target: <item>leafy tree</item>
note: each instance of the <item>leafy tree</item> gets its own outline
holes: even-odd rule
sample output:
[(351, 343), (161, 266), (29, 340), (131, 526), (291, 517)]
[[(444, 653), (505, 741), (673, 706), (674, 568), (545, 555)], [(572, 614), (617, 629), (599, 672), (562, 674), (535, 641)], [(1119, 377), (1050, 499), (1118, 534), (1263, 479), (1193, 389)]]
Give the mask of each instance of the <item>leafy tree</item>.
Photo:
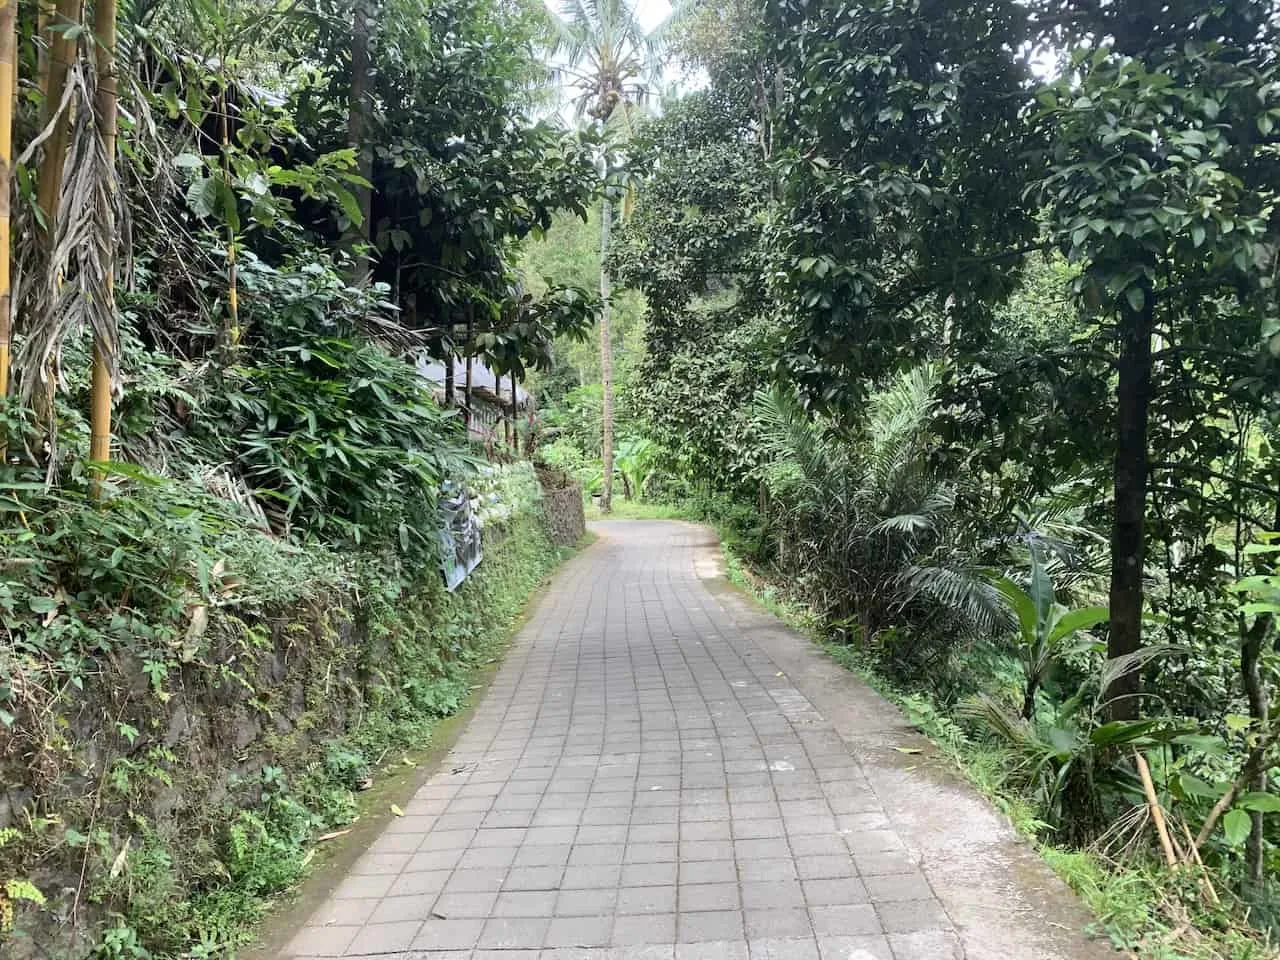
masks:
[[(1276, 243), (1271, 209), (1277, 172), (1274, 152), (1264, 143), (1279, 102), (1271, 94), (1275, 65), (1263, 27), (1265, 16), (1244, 4), (1240, 16), (1192, 18), (1162, 44), (1149, 36), (1119, 35), (1114, 44), (1075, 54), (1073, 74), (1042, 92), (1041, 101), (1054, 130), (1051, 171), (1033, 190), (1048, 209), (1050, 237), (1083, 269), (1075, 284), (1087, 307), (1112, 314), (1116, 357), (1110, 655), (1119, 658), (1141, 647), (1150, 421), (1157, 363), (1178, 363), (1182, 354), (1241, 350), (1252, 341), (1258, 354), (1275, 296), (1269, 274)], [(1138, 676), (1128, 673), (1117, 681), (1116, 716), (1137, 715)], [(1153, 337), (1168, 346), (1153, 354)]]

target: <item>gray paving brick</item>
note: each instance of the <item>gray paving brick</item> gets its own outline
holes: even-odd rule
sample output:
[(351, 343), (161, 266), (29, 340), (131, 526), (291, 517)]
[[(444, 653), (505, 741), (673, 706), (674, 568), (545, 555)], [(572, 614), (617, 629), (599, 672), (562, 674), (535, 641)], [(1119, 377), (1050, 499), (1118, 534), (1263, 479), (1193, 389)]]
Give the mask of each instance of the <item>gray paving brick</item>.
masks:
[(611, 941), (614, 945), (624, 947), (655, 944), (675, 944), (675, 914), (649, 914), (630, 916), (619, 916), (615, 918)]
[(806, 938), (788, 938), (782, 939), (766, 938), (749, 940), (750, 960), (818, 960), (819, 956), (817, 942), (811, 937)]
[(618, 914), (658, 914), (675, 912), (677, 905), (677, 887), (670, 885), (659, 886), (624, 887), (617, 891), (616, 910)]
[(679, 913), (677, 919), (677, 943), (689, 943), (701, 941), (738, 940), (743, 937), (743, 913), (738, 910), (717, 910), (688, 913), (684, 912)]
[(545, 941), (547, 947), (594, 947), (607, 945), (610, 941), (612, 929), (612, 918), (608, 916), (581, 916), (577, 917), (559, 917), (552, 919), (546, 934)]

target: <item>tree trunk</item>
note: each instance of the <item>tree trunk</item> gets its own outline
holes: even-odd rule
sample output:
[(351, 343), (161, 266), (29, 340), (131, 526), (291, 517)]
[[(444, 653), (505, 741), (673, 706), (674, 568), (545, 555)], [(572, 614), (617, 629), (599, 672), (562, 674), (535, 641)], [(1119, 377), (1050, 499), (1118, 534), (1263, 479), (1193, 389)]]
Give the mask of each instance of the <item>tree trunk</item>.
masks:
[[(225, 250), (227, 274), (227, 319), (223, 332), (223, 345), (229, 347), (239, 343), (242, 333), (239, 322), (238, 299), (238, 275), (236, 233), (229, 219), (226, 225), (226, 239)], [(234, 195), (232, 183), (230, 129), (229, 124), (229, 106), (227, 98), (228, 80), (224, 65), (221, 75), (219, 98), (220, 133), (221, 149), (220, 164), (225, 187), (229, 195)]]
[[(11, 244), (10, 223), (10, 188), (12, 153), (13, 114), (16, 59), (16, 24), (17, 0), (0, 0), (0, 398), (8, 396), (12, 332), (11, 319), (11, 290), (10, 267)], [(0, 433), (0, 465), (4, 459), (7, 438)]]
[(499, 408), (502, 412), (503, 418), (503, 424), (504, 440), (507, 447), (511, 447), (512, 431), (512, 419), (514, 411), (514, 403), (509, 407), (502, 402), (501, 379), (501, 374), (495, 374), (495, 389)]
[[(1264, 645), (1272, 633), (1273, 617), (1269, 614), (1259, 614), (1249, 628), (1245, 630), (1243, 614), (1240, 620), (1242, 682), (1250, 709), (1250, 714), (1255, 720), (1259, 731), (1265, 730), (1269, 723), (1269, 697), (1261, 669), (1261, 658)], [(1251, 831), (1246, 846), (1246, 885), (1256, 887), (1265, 880), (1265, 839), (1263, 813), (1259, 811), (1250, 811)], [(1254, 792), (1266, 792), (1268, 778), (1264, 767), (1247, 787)], [(1276, 505), (1272, 529), (1280, 532), (1280, 503)]]
[(610, 200), (605, 196), (601, 206), (601, 262), (600, 273), (601, 313), (600, 331), (601, 339), (602, 431), (603, 486), (600, 506), (601, 512), (607, 514), (611, 512), (612, 500), (614, 458), (613, 443), (613, 365), (610, 320), (610, 304), (611, 286), (606, 261), (610, 243), (612, 208)]
[(465, 350), (466, 356), (464, 390), (464, 422), (469, 435), (472, 420), (472, 370), (473, 366), (472, 345), (474, 318), (474, 306), (468, 306)]
[[(1257, 730), (1266, 730), (1269, 718), (1269, 700), (1261, 674), (1260, 663), (1263, 643), (1270, 632), (1271, 616), (1261, 614), (1244, 634), (1241, 650), (1241, 666), (1242, 678), (1252, 717), (1257, 720)], [(1250, 811), (1251, 831), (1246, 846), (1246, 885), (1262, 884), (1265, 874), (1265, 845), (1263, 815), (1261, 811)], [(1264, 768), (1247, 787), (1252, 791), (1266, 792), (1267, 776)]]
[(1035, 710), (1035, 700), (1038, 687), (1038, 682), (1028, 680), (1025, 688), (1022, 712), (1022, 717), (1029, 721), (1034, 718)]
[[(1145, 537), (1145, 508), (1148, 467), (1148, 413), (1151, 396), (1153, 309), (1153, 291), (1150, 283), (1142, 283), (1143, 304), (1136, 310), (1126, 300), (1122, 300), (1119, 351), (1114, 466), (1114, 510), (1111, 539), (1110, 624), (1107, 656), (1112, 659), (1136, 653), (1142, 645), (1143, 577)], [(1140, 672), (1132, 669), (1116, 679), (1106, 693), (1109, 714), (1112, 720), (1135, 719), (1139, 713)]]
[(451, 342), (446, 342), (446, 353), (444, 361), (445, 366), (444, 399), (445, 406), (450, 407), (454, 405), (455, 395), (455, 379), (453, 346)]
[[(369, 0), (354, 0), (351, 36), (351, 69), (347, 131), (349, 143), (357, 152), (357, 174), (372, 183), (373, 150), (368, 135), (369, 105), (371, 82), (370, 72), (368, 6)], [(354, 279), (357, 284), (367, 282), (370, 270), (369, 254), (356, 248), (366, 248), (371, 235), (372, 188), (358, 185), (353, 188), (361, 215), (361, 223), (352, 225), (348, 232), (349, 244), (354, 261)]]
[(513, 372), (510, 376), (511, 410), (512, 437), (511, 439), (513, 451), (518, 454), (519, 452), (519, 435), (518, 431), (519, 425), (518, 420), (519, 412), (518, 403), (516, 374)]
[[(94, 32), (97, 43), (97, 85), (95, 105), (97, 130), (101, 139), (110, 177), (114, 177), (117, 129), (116, 20), (116, 0), (95, 0)], [(115, 358), (109, 354), (113, 348), (95, 332), (91, 378), (91, 427), (90, 460), (98, 464), (111, 459), (111, 430), (112, 396), (111, 371)], [(107, 237), (104, 247), (107, 251), (106, 273), (107, 306), (114, 314), (114, 237)]]

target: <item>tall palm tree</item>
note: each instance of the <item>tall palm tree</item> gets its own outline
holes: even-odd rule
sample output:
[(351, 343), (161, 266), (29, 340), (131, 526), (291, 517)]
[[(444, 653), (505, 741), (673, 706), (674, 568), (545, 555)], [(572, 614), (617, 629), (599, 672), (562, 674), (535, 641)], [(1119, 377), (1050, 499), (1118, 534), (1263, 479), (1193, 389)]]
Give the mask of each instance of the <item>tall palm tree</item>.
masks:
[[(615, 118), (629, 122), (630, 111), (647, 103), (656, 87), (660, 68), (661, 33), (659, 29), (646, 30), (637, 17), (635, 4), (626, 0), (565, 0), (558, 17), (553, 17), (555, 33), (552, 56), (556, 69), (576, 92), (573, 101), (579, 117), (587, 117), (607, 128)], [(601, 204), (601, 339), (603, 493), (600, 507), (605, 514), (611, 511), (613, 476), (613, 370), (610, 319), (611, 282), (606, 264), (613, 218), (613, 204), (606, 191)]]

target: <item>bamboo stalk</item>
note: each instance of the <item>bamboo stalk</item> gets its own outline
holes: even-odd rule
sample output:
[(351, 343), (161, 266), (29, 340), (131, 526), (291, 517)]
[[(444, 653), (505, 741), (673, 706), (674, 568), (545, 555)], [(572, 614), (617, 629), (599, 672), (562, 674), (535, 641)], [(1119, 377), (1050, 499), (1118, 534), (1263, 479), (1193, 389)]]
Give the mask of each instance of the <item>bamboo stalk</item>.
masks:
[[(116, 70), (116, 0), (95, 0), (94, 32), (97, 45), (97, 86), (95, 104), (97, 130), (102, 142), (109, 176), (115, 176), (118, 96)], [(98, 464), (111, 459), (111, 424), (112, 406), (109, 346), (95, 331), (91, 380), (91, 429), (90, 460)], [(104, 245), (108, 256), (106, 284), (109, 310), (114, 314), (114, 274), (115, 270), (114, 237), (106, 237)]]
[[(81, 15), (81, 0), (59, 0), (50, 25), (46, 31), (49, 50), (47, 71), (43, 88), (45, 124), (51, 119), (61, 102), (68, 72), (76, 49), (76, 39), (68, 39), (67, 30), (53, 31), (52, 26), (69, 27), (79, 22)], [(51, 247), (54, 241), (55, 226), (68, 138), (70, 118), (64, 111), (57, 119), (52, 133), (46, 142), (38, 174), (37, 202), (45, 219), (45, 241)]]
[[(8, 396), (10, 375), (12, 332), (10, 260), (11, 255), (10, 190), (12, 155), (13, 112), (16, 68), (16, 24), (17, 0), (0, 0), (0, 398)], [(0, 463), (4, 459), (7, 437), (0, 432)]]
[(1135, 761), (1141, 779), (1151, 815), (1156, 828), (1167, 863), (1171, 867), (1175, 867), (1178, 863), (1164, 817), (1162, 808), (1159, 802), (1145, 757), (1140, 752), (1135, 751)]
[[(54, 15), (55, 7), (53, 0), (38, 0), (37, 7), (37, 36), (44, 36), (50, 21)], [(47, 44), (37, 43), (37, 85), (42, 91), (46, 89), (49, 61)]]

